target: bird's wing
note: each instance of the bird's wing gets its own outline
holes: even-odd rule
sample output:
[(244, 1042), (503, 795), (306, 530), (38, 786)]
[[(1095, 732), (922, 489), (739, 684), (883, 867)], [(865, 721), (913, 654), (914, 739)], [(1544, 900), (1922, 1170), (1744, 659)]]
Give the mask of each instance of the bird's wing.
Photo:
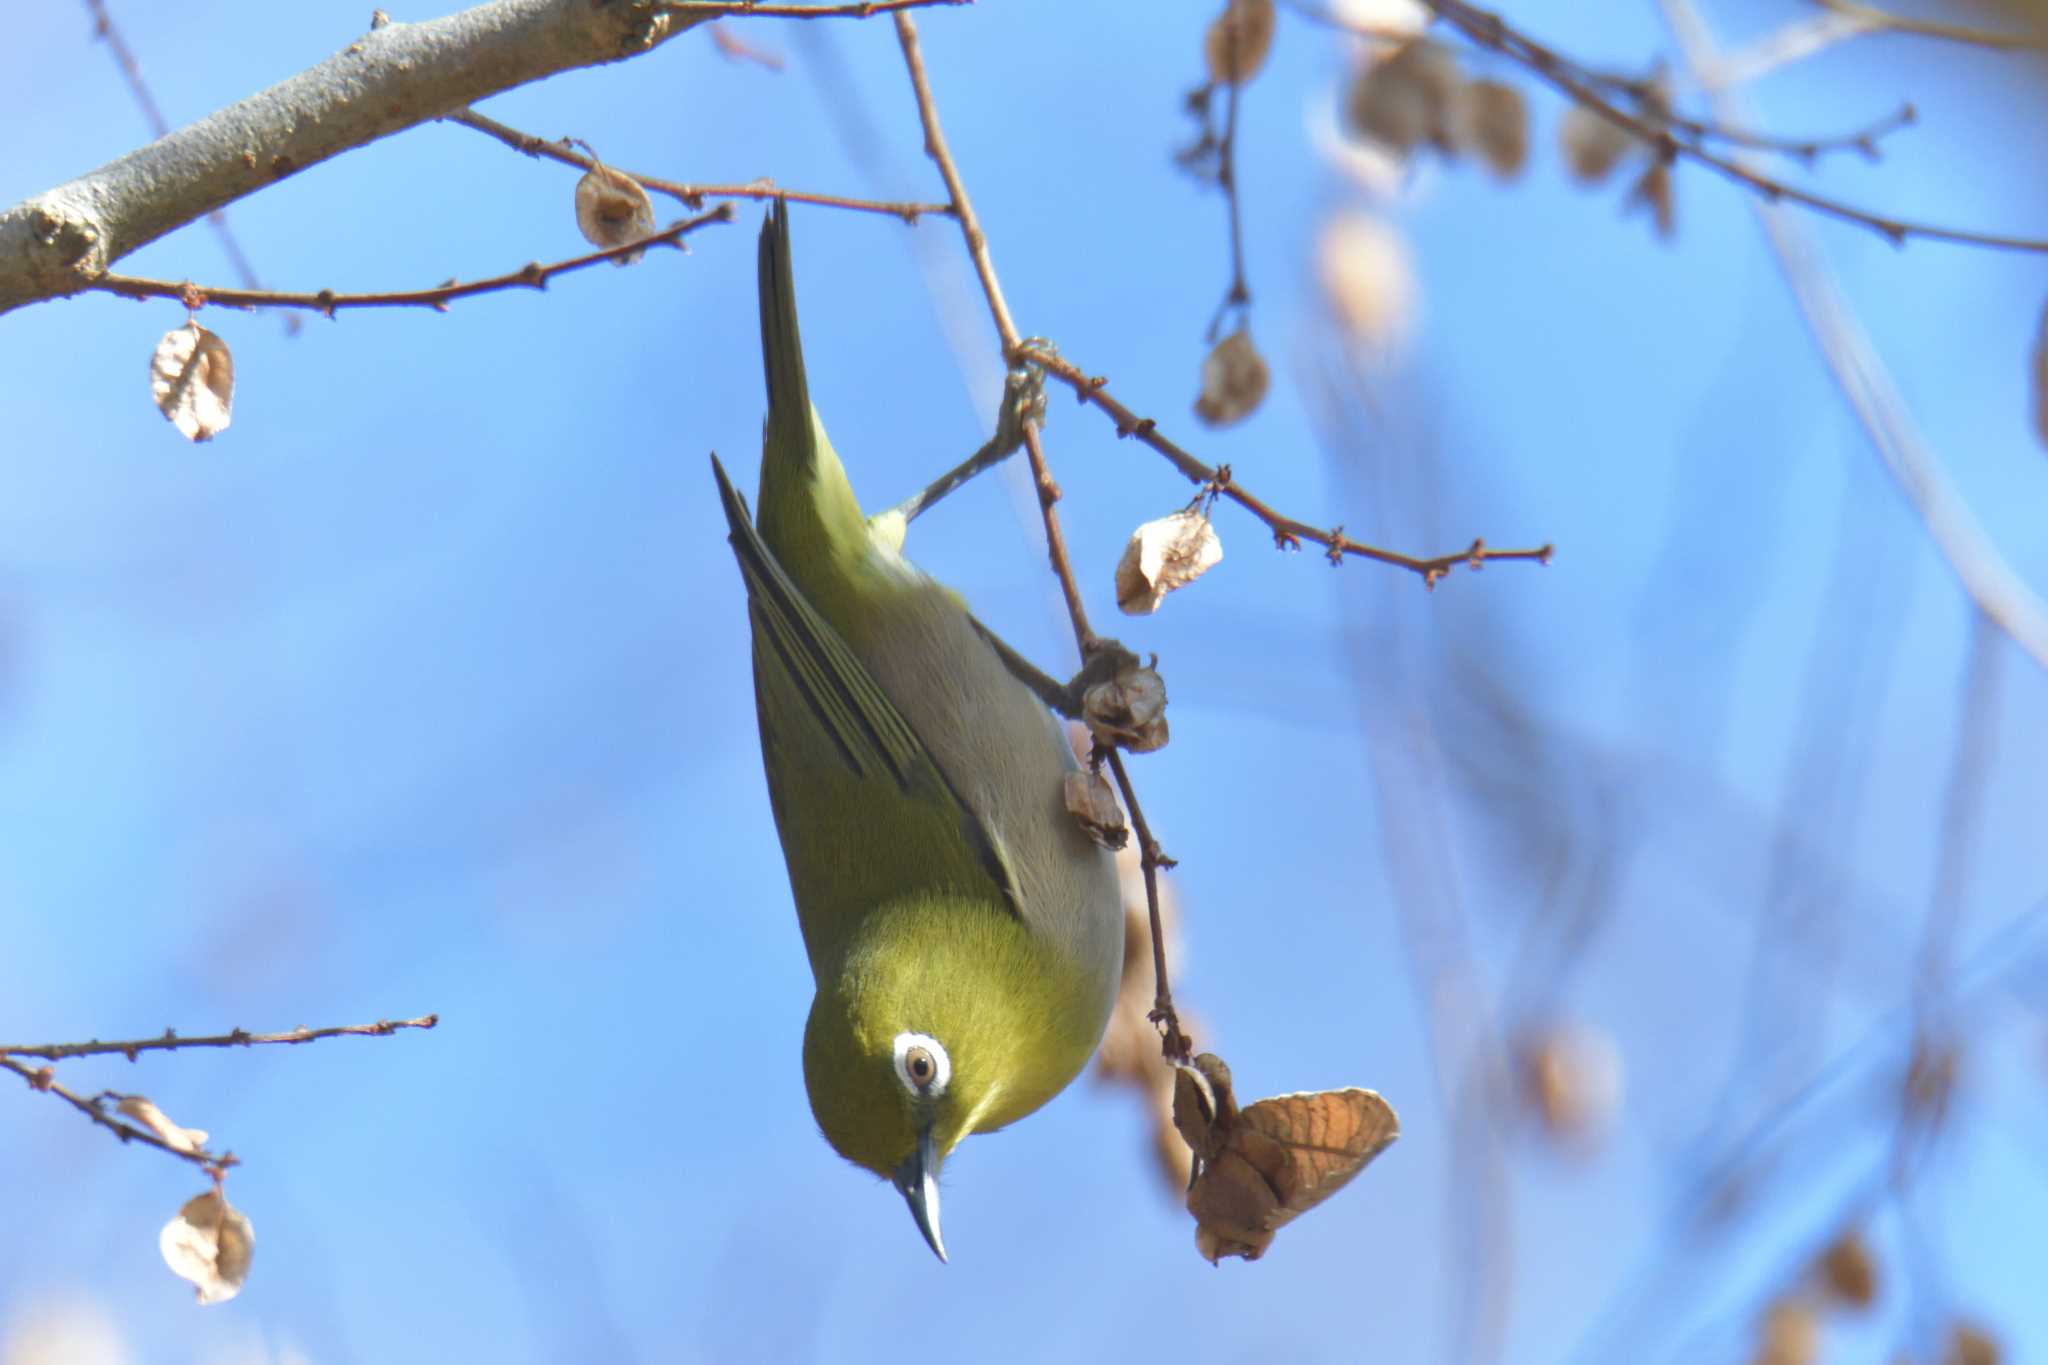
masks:
[[(746, 582), (757, 639), (757, 686), (789, 685), (860, 790), (848, 794), (866, 803), (895, 803), (909, 821), (940, 821), (935, 837), (918, 840), (906, 851), (940, 879), (961, 874), (960, 859), (933, 858), (933, 843), (952, 846), (1013, 913), (1022, 909), (1016, 878), (997, 837), (940, 765), (912, 725), (837, 630), (814, 607), (775, 558), (755, 528), (744, 502), (714, 455), (713, 466), (735, 553)], [(870, 846), (862, 862), (881, 875), (895, 849)], [(763, 707), (764, 734), (774, 745), (794, 742), (767, 732), (772, 708)], [(799, 780), (810, 785), (829, 780), (824, 772), (806, 771)], [(780, 788), (779, 764), (770, 759), (770, 784)], [(880, 823), (882, 813), (870, 804), (865, 815)], [(939, 887), (893, 887), (898, 894)], [(777, 791), (778, 817), (784, 819), (783, 796)], [(823, 837), (824, 831), (805, 830), (803, 837)]]

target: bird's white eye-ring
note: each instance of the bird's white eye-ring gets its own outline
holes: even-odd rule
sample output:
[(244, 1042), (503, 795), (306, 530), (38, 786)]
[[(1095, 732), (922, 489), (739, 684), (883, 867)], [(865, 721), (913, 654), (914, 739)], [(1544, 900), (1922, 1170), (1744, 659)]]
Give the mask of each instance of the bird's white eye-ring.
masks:
[(928, 1035), (915, 1032), (904, 1032), (895, 1037), (893, 1050), (895, 1070), (903, 1084), (914, 1093), (925, 1098), (935, 1098), (944, 1093), (950, 1078), (950, 1059), (944, 1046)]

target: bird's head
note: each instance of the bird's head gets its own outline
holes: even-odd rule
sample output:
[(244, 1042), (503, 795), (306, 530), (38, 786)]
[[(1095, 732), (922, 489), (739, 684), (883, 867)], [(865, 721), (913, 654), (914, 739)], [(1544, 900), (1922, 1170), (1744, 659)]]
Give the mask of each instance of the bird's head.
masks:
[(1008, 912), (970, 907), (920, 906), (902, 915), (880, 914), (837, 978), (821, 982), (807, 1021), (804, 1045), (805, 1080), (813, 1114), (825, 1137), (843, 1157), (895, 1183), (932, 1250), (944, 1260), (937, 1178), (942, 1164), (964, 1137), (1004, 1126), (1041, 1106), (1083, 1067), (1100, 1032), (1099, 1013), (1078, 1005)]

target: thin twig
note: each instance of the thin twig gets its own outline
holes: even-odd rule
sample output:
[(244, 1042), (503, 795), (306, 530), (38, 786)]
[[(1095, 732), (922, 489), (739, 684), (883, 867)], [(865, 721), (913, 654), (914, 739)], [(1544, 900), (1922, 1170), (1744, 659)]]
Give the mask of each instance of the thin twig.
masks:
[[(926, 214), (951, 215), (951, 205), (919, 202), (887, 202), (785, 189), (765, 177), (743, 184), (688, 184), (626, 171), (607, 163), (607, 170), (635, 181), (645, 189), (672, 197), (694, 211), (701, 209), (706, 198), (780, 199), (829, 207), (894, 216), (912, 224)], [(552, 141), (536, 137), (469, 109), (446, 115), (446, 121), (472, 128), (527, 154), (586, 170), (595, 168), (597, 160), (568, 146), (569, 139)]]
[(656, 11), (694, 17), (726, 16), (733, 17), (772, 17), (802, 19), (838, 18), (867, 18), (877, 14), (931, 6), (972, 4), (975, 0), (867, 0), (835, 5), (815, 5), (756, 3), (751, 0), (665, 0)]
[(54, 1061), (87, 1056), (117, 1054), (135, 1062), (139, 1052), (208, 1047), (238, 1047), (281, 1044), (294, 1045), (340, 1036), (387, 1036), (404, 1029), (433, 1029), (439, 1021), (436, 1013), (413, 1018), (315, 1029), (302, 1027), (288, 1032), (254, 1034), (238, 1028), (226, 1034), (186, 1038), (168, 1030), (160, 1037), (129, 1041), (69, 1043), (29, 1046), (0, 1046), (0, 1056), (33, 1057)]
[(636, 241), (548, 264), (535, 262), (501, 275), (468, 282), (451, 282), (435, 288), (407, 292), (346, 294), (324, 289), (314, 294), (227, 289), (109, 274), (94, 280), (89, 289), (139, 299), (157, 297), (178, 298), (193, 310), (207, 304), (239, 308), (301, 308), (320, 312), (330, 317), (343, 308), (426, 307), (442, 312), (455, 299), (513, 288), (544, 289), (552, 278), (658, 246), (678, 246), (686, 235), (709, 224), (730, 222), (735, 215), (731, 203), (721, 203), (716, 208)]
[[(1766, 200), (1753, 203), (1774, 254), (1827, 367), (1889, 473), (1921, 519), (1929, 537), (1971, 599), (2041, 666), (2048, 669), (2048, 604), (2004, 559), (1935, 453), (1928, 446), (1896, 386), (1809, 234), (1778, 205)], [(1663, 0), (1664, 12), (1692, 66), (1709, 65), (1715, 56), (1711, 39), (1692, 7), (1681, 0)], [(1741, 102), (1732, 92), (1717, 95), (1726, 113), (1742, 117)]]
[[(1913, 238), (1996, 249), (2048, 254), (2048, 239), (1974, 231), (1891, 217), (1804, 189), (1762, 173), (1736, 159), (1716, 153), (1699, 139), (1682, 136), (1671, 125), (1626, 111), (1599, 90), (1580, 65), (1508, 24), (1502, 17), (1460, 0), (1424, 0), (1431, 10), (1476, 45), (1510, 59), (1569, 98), (1638, 138), (1663, 160), (1688, 159), (1755, 193), (1767, 203), (1790, 202), (1816, 213), (1872, 230), (1898, 245)], [(1336, 15), (1296, 5), (1322, 22), (1350, 31), (1358, 31)]]
[[(1218, 148), (1218, 180), (1226, 197), (1231, 257), (1231, 282), (1224, 299), (1210, 325), (1208, 339), (1214, 341), (1226, 316), (1233, 310), (1246, 310), (1252, 300), (1245, 272), (1236, 150), (1241, 83), (1229, 81), (1226, 85), (1226, 109), (1224, 133)], [(1237, 42), (1238, 29), (1234, 24), (1230, 29), (1233, 43)]]
[[(1000, 286), (980, 222), (946, 142), (923, 61), (915, 23), (908, 14), (897, 13), (894, 22), (922, 123), (926, 151), (938, 168), (985, 296), (1007, 365), (1034, 354), (1024, 348)], [(1140, 841), (1149, 920), (1154, 946), (1155, 998), (1152, 1020), (1162, 1026), (1162, 1052), (1170, 1062), (1185, 1061), (1192, 1051), (1174, 1010), (1164, 953), (1157, 871), (1172, 864), (1152, 834), (1120, 756), (1112, 750), (1107, 758)], [(1027, 420), (1022, 434), (1038, 497), (1052, 569), (1060, 585), (1084, 664), (1097, 647), (1067, 551), (1056, 507), (1060, 494), (1045, 459), (1038, 424)]]
[(1107, 391), (1105, 378), (1092, 376), (1061, 356), (1033, 348), (1022, 348), (1020, 357), (1038, 365), (1070, 386), (1082, 402), (1096, 406), (1114, 421), (1119, 437), (1134, 437), (1166, 458), (1192, 482), (1233, 501), (1260, 519), (1271, 531), (1279, 549), (1299, 549), (1302, 541), (1316, 543), (1334, 564), (1350, 554), (1416, 572), (1429, 587), (1461, 564), (1475, 569), (1494, 560), (1527, 560), (1547, 564), (1554, 553), (1551, 544), (1531, 549), (1497, 550), (1477, 539), (1463, 551), (1432, 558), (1418, 558), (1368, 545), (1345, 536), (1341, 527), (1323, 530), (1279, 513), (1235, 481), (1229, 466), (1211, 467), (1159, 432), (1155, 420), (1139, 416)]
[(56, 1081), (52, 1067), (33, 1068), (0, 1054), (0, 1068), (21, 1076), (33, 1090), (55, 1095), (124, 1142), (139, 1141), (216, 1174), (240, 1163), (232, 1152), (217, 1154), (201, 1149), (188, 1150), (174, 1146), (146, 1130), (115, 1118), (105, 1112), (95, 1100), (85, 1099)]
[[(1735, 147), (1791, 158), (1810, 165), (1828, 154), (1854, 152), (1872, 160), (1881, 156), (1880, 142), (1893, 134), (1917, 124), (1918, 112), (1910, 101), (1861, 128), (1833, 136), (1801, 138), (1767, 134), (1713, 120), (1688, 116), (1664, 106), (1668, 96), (1653, 80), (1581, 69), (1580, 75), (1590, 85), (1629, 97), (1643, 116), (1667, 127), (1680, 137), (1700, 141), (1720, 141)], [(1560, 60), (1568, 65), (1576, 64), (1560, 54)]]
[(1113, 748), (1106, 750), (1106, 758), (1138, 836), (1141, 868), (1151, 920), (1155, 997), (1149, 1021), (1162, 1026), (1162, 1054), (1171, 1065), (1191, 1060), (1192, 1042), (1182, 1030), (1170, 993), (1163, 940), (1160, 932), (1158, 871), (1176, 866), (1176, 860), (1167, 855), (1153, 835), (1140, 806), (1121, 754)]
[[(105, 42), (154, 136), (161, 138), (170, 132), (170, 126), (143, 77), (139, 61), (106, 7), (105, 0), (84, 0), (94, 23), (95, 36)], [(252, 290), (263, 289), (263, 283), (230, 227), (224, 210), (217, 208), (206, 213), (206, 220), (243, 287)], [(300, 323), (296, 316), (287, 316), (287, 331), (295, 332)]]

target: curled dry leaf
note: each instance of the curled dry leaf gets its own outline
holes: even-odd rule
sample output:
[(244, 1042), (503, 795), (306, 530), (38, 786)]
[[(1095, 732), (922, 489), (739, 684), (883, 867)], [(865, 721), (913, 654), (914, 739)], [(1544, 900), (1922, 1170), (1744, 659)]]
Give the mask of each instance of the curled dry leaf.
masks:
[(202, 1151), (209, 1135), (205, 1130), (187, 1129), (172, 1122), (151, 1100), (139, 1095), (131, 1095), (121, 1098), (116, 1110), (145, 1127), (167, 1145), (180, 1152), (195, 1153)]
[(1258, 73), (1267, 58), (1275, 30), (1275, 9), (1273, 0), (1229, 0), (1224, 10), (1208, 27), (1204, 41), (1204, 57), (1211, 84), (1245, 85)]
[[(575, 193), (575, 208), (578, 227), (587, 241), (601, 248), (616, 247), (652, 234), (655, 229), (654, 209), (644, 188), (630, 177), (598, 164), (578, 180)], [(645, 252), (632, 252), (613, 259), (616, 265), (628, 265), (639, 261)]]
[(1167, 594), (1193, 581), (1221, 561), (1224, 552), (1207, 516), (1194, 509), (1187, 509), (1143, 524), (1133, 533), (1115, 570), (1115, 591), (1119, 608), (1127, 615), (1144, 615), (1156, 612)]
[(1241, 327), (1215, 345), (1204, 360), (1201, 369), (1201, 391), (1194, 405), (1194, 412), (1208, 426), (1218, 428), (1234, 424), (1255, 411), (1265, 397), (1269, 384), (1269, 369), (1254, 346), (1246, 329)]
[(1588, 106), (1574, 102), (1560, 124), (1560, 146), (1568, 172), (1582, 184), (1593, 185), (1605, 179), (1639, 141), (1627, 129)]
[(1820, 1347), (1820, 1324), (1811, 1306), (1799, 1299), (1780, 1299), (1768, 1308), (1761, 1323), (1756, 1354), (1753, 1358), (1755, 1365), (1810, 1365), (1818, 1359)]
[(1195, 1173), (1186, 1202), (1197, 1223), (1197, 1250), (1214, 1264), (1226, 1255), (1256, 1260), (1268, 1249), (1279, 1228), (1333, 1195), (1399, 1136), (1396, 1112), (1377, 1093), (1359, 1088), (1290, 1094), (1263, 1099), (1239, 1111), (1232, 1092), (1230, 1070), (1220, 1058), (1204, 1052), (1176, 1070), (1174, 1122), (1195, 1156)]
[(1388, 224), (1363, 212), (1347, 211), (1332, 218), (1318, 237), (1317, 273), (1328, 301), (1341, 324), (1354, 339), (1380, 350), (1393, 350), (1407, 337), (1415, 309), (1415, 276), (1405, 240)]
[(1403, 154), (1427, 143), (1448, 154), (1456, 152), (1455, 124), (1462, 80), (1455, 58), (1448, 49), (1426, 39), (1415, 39), (1361, 67), (1350, 88), (1345, 105), (1346, 124), (1356, 133)]
[(2036, 433), (2044, 445), (2048, 445), (2048, 306), (2044, 306), (2031, 357), (2031, 369), (2033, 412)]
[(1138, 663), (1135, 656), (1126, 656), (1112, 677), (1087, 687), (1082, 695), (1083, 720), (1098, 742), (1137, 753), (1153, 751), (1166, 745), (1169, 735), (1164, 709), (1167, 701), (1163, 681), (1152, 666)]
[(152, 401), (189, 441), (206, 441), (229, 426), (234, 392), (234, 365), (227, 345), (217, 336), (193, 321), (164, 335), (153, 352), (150, 367)]
[(223, 1193), (216, 1188), (188, 1200), (175, 1218), (165, 1225), (160, 1235), (160, 1251), (172, 1272), (196, 1285), (197, 1301), (203, 1305), (229, 1301), (240, 1292), (253, 1260), (253, 1228), (246, 1216), (228, 1204)]
[(1091, 840), (1101, 847), (1113, 851), (1124, 849), (1128, 841), (1128, 832), (1121, 809), (1109, 784), (1098, 771), (1068, 772), (1064, 778), (1064, 800), (1067, 811), (1074, 817)]
[(1528, 116), (1522, 92), (1500, 81), (1475, 80), (1464, 87), (1459, 103), (1461, 116), (1460, 143), (1474, 150), (1500, 179), (1512, 179), (1525, 165), (1528, 147)]
[(1869, 1307), (1877, 1298), (1878, 1272), (1875, 1259), (1868, 1246), (1856, 1230), (1847, 1228), (1824, 1251), (1815, 1266), (1816, 1278), (1831, 1299), (1847, 1307), (1859, 1309)]

